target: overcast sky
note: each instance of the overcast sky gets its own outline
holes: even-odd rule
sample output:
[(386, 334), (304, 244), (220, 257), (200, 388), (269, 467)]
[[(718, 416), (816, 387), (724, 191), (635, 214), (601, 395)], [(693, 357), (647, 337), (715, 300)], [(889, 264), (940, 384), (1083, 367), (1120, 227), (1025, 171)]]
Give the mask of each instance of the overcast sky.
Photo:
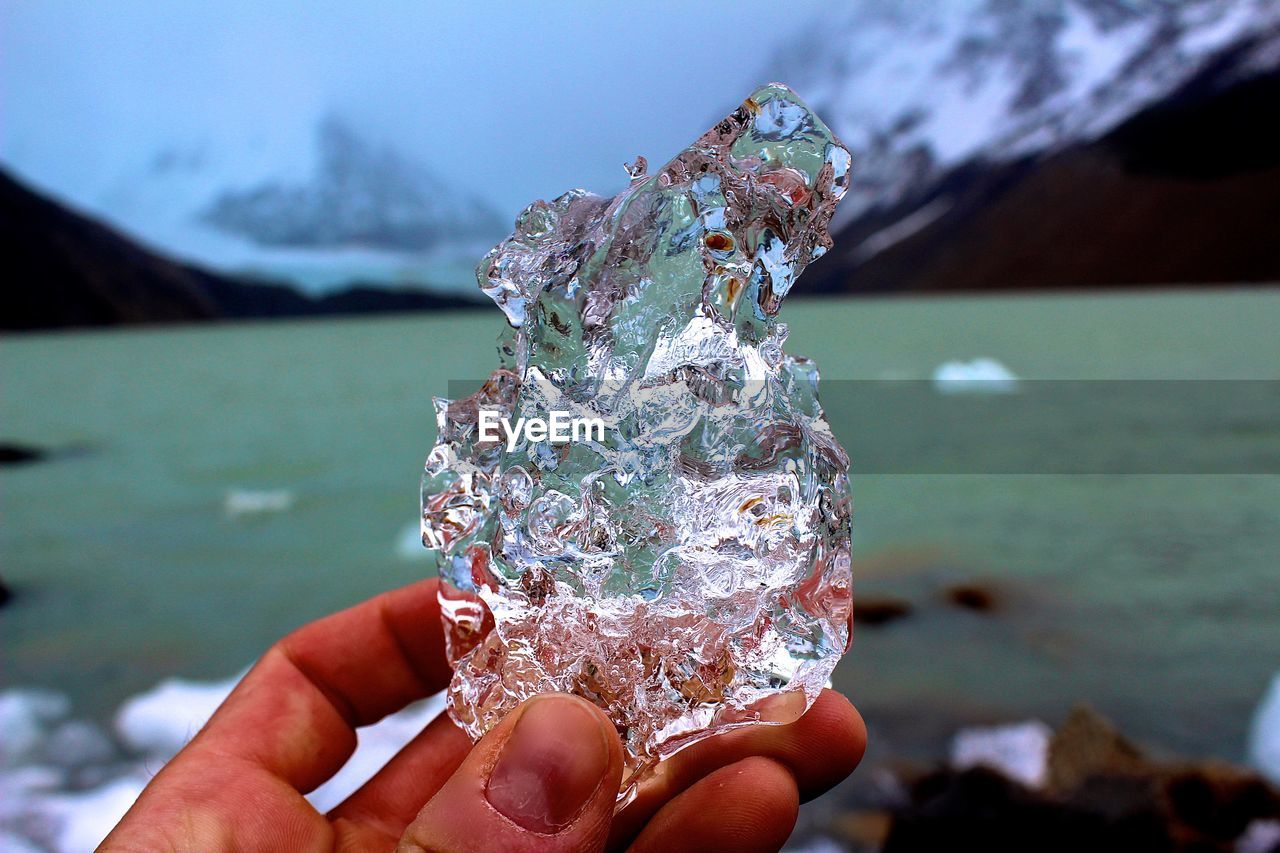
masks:
[(782, 73), (770, 66), (775, 47), (804, 28), (823, 5), (819, 0), (738, 0), (734, 2), (414, 2), (212, 0), (205, 2), (10, 0), (0, 12), (0, 159), (44, 186), (67, 187), (114, 179), (130, 159), (211, 127), (232, 133), (313, 123), (317, 114), (331, 111), (422, 160), (456, 185), (469, 185), (511, 214), (535, 197), (551, 197), (572, 186), (610, 192), (622, 184), (621, 163), (641, 153), (654, 162), (665, 160), (740, 101), (753, 86)]

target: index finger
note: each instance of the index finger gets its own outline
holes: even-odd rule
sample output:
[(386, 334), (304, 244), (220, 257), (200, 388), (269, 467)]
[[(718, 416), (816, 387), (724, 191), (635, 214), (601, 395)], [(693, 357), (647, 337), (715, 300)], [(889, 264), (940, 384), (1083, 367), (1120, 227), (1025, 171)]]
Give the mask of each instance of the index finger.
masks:
[(191, 744), (192, 748), (256, 764), (305, 794), (338, 771), (354, 750), (356, 730), (446, 687), (452, 673), (446, 658), (437, 597), (438, 580), (430, 579), (377, 596), (356, 606), (301, 627), (274, 645), (244, 678)]

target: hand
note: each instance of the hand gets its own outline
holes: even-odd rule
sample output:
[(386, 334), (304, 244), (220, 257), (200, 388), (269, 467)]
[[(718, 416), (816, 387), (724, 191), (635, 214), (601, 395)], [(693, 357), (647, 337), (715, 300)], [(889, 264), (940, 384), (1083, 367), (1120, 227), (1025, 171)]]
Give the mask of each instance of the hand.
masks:
[(475, 745), (443, 713), (360, 789), (327, 815), (318, 813), (303, 796), (337, 772), (354, 750), (356, 730), (446, 687), (451, 674), (444, 652), (434, 579), (393, 591), (299, 629), (272, 647), (244, 678), (197, 736), (160, 771), (103, 845), (102, 850), (313, 850), (550, 851), (777, 850), (790, 835), (800, 799), (816, 796), (852, 772), (863, 754), (866, 731), (854, 707), (829, 689), (800, 720), (788, 725), (748, 727), (704, 740), (663, 763), (627, 808), (613, 815), (622, 769), (622, 746), (604, 713), (583, 699), (560, 694), (536, 697), (522, 704)]

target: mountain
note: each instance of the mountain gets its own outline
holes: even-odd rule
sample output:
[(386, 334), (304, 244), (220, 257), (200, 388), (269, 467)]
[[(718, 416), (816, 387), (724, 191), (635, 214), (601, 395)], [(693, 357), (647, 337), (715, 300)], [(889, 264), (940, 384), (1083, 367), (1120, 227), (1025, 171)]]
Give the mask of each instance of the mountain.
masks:
[(870, 0), (831, 14), (780, 61), (789, 81), (855, 152), (853, 181), (833, 229), (837, 248), (805, 277), (809, 287), (826, 292), (1280, 280), (1275, 211), (1280, 146), (1265, 117), (1275, 109), (1275, 73), (1280, 67), (1280, 4), (1250, 0), (1024, 0), (966, 0), (932, 5)]
[(358, 247), (391, 250), (422, 251), (450, 243), (494, 237), (506, 229), (501, 217), (486, 202), (456, 193), (425, 169), (388, 146), (372, 146), (339, 120), (330, 116), (318, 127), (318, 162), (314, 173), (295, 183), (272, 179), (248, 188), (223, 191), (201, 213), (202, 220), (224, 231), (246, 237), (257, 245), (317, 248)]
[(36, 158), (33, 173), (57, 180), (54, 184), (35, 183), (42, 191), (102, 219), (142, 243), (174, 258), (232, 275), (285, 280), (313, 293), (325, 293), (359, 280), (400, 287), (421, 286), (462, 292), (470, 289), (469, 265), (510, 229), (484, 200), (456, 189), (406, 153), (369, 138), (337, 116), (300, 107), (277, 121), (249, 122), (247, 118), (194, 113), (177, 128), (122, 128), (111, 150), (86, 157), (83, 166), (60, 168)]
[(473, 306), (475, 302), (421, 291), (359, 286), (318, 298), (306, 295), (286, 285), (241, 280), (168, 259), (141, 246), (112, 229), (36, 193), (0, 169), (0, 255), (5, 258), (7, 273), (0, 313), (0, 329), (17, 330), (246, 318), (255, 318), (436, 309)]

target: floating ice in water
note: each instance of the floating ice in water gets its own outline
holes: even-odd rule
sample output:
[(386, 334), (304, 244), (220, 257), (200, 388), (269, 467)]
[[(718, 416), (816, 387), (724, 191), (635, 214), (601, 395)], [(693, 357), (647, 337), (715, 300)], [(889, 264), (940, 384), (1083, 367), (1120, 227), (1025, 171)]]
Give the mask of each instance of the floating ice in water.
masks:
[(1014, 392), (1017, 388), (1018, 379), (1007, 367), (995, 359), (983, 357), (968, 362), (960, 361), (948, 361), (936, 368), (932, 378), (936, 391), (948, 394), (967, 394), (972, 393), (1005, 394)]
[(423, 560), (430, 556), (428, 552), (423, 549), (421, 535), (421, 522), (412, 522), (404, 527), (396, 540), (396, 555), (407, 560)]
[(226, 492), (224, 503), (224, 510), (228, 516), (233, 517), (249, 514), (257, 514), (288, 511), (294, 504), (294, 494), (288, 489), (268, 490), (231, 489)]
[(1043, 787), (1047, 780), (1049, 747), (1053, 732), (1047, 724), (1038, 720), (995, 726), (963, 729), (956, 734), (952, 742), (950, 760), (953, 767), (961, 770), (982, 765), (997, 770), (1006, 776), (1033, 788)]
[(1249, 762), (1273, 783), (1280, 785), (1280, 673), (1276, 674), (1257, 709), (1251, 723), (1247, 750)]
[[(526, 697), (551, 690), (577, 693), (605, 709), (622, 732), (631, 770), (639, 770), (714, 730), (755, 722), (794, 720), (818, 694), (847, 645), (850, 596), (848, 459), (832, 434), (817, 399), (818, 375), (813, 363), (785, 354), (786, 325), (775, 319), (782, 301), (805, 266), (830, 246), (827, 226), (849, 178), (850, 153), (788, 88), (774, 83), (755, 92), (744, 104), (653, 175), (640, 159), (629, 170), (632, 184), (611, 200), (578, 190), (527, 207), (513, 232), (480, 263), (476, 276), (511, 324), (500, 342), (500, 366), (473, 397), (437, 403), (438, 440), (424, 467), (423, 542), (444, 555), (442, 600), (455, 674), (449, 693), (449, 712), (475, 738)], [(605, 424), (603, 436), (563, 443), (517, 431), (514, 447), (481, 435), (482, 410), (515, 420), (564, 416)]]

